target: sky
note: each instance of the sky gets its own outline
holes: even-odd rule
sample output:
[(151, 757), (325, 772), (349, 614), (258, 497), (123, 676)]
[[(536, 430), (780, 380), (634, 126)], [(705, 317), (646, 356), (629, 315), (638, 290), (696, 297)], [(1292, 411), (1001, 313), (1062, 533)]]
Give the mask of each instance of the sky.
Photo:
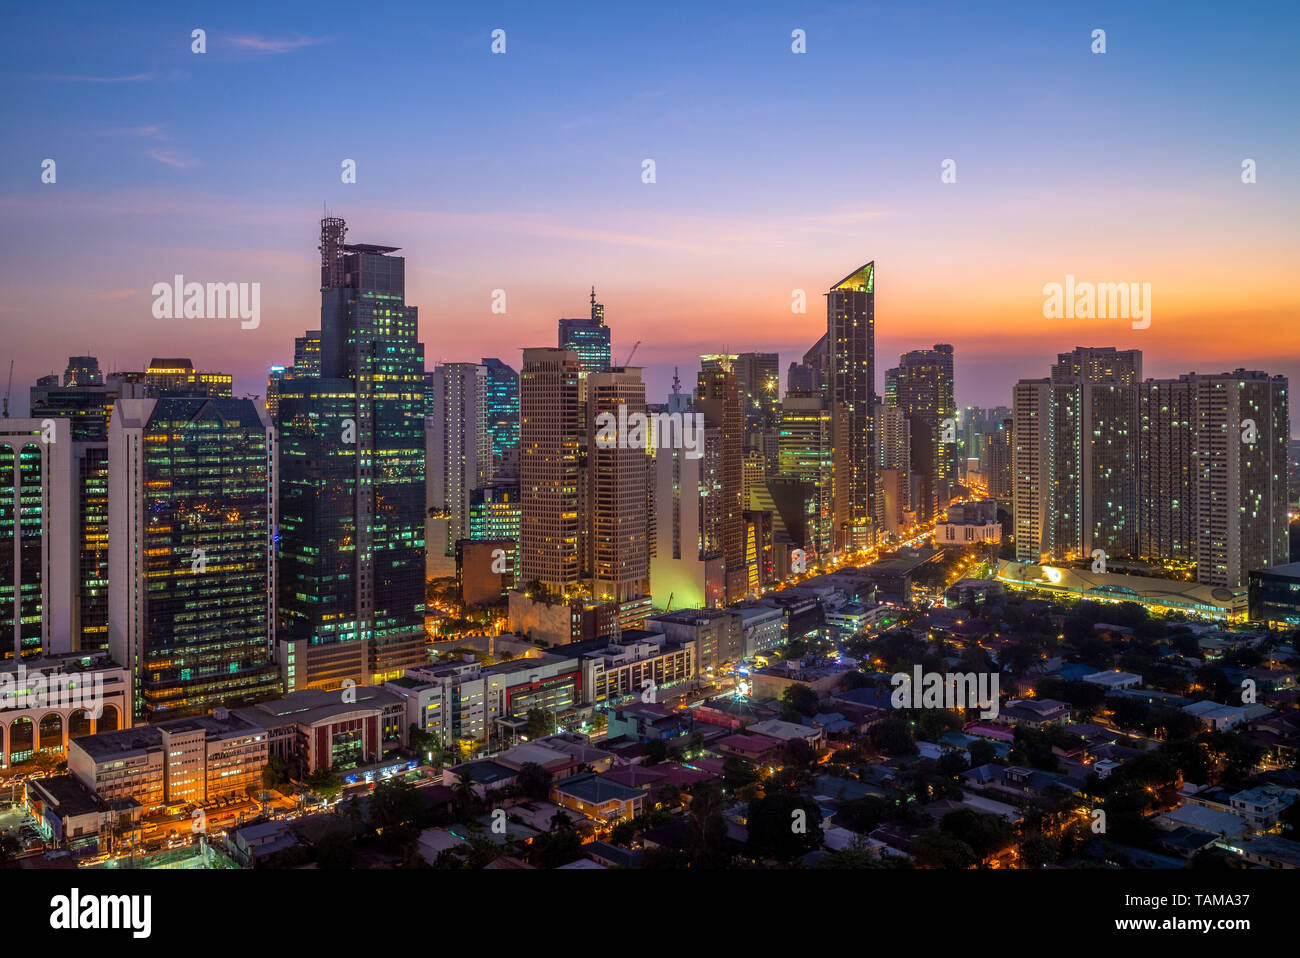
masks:
[[(557, 318), (586, 315), (593, 283), (612, 329), (614, 361), (645, 366), (651, 401), (666, 394), (675, 366), (691, 384), (701, 352), (779, 351), (783, 371), (825, 332), (824, 290), (867, 261), (875, 261), (877, 380), (903, 350), (954, 344), (958, 405), (1007, 405), (1016, 378), (1045, 376), (1056, 354), (1081, 345), (1142, 349), (1146, 376), (1254, 367), (1300, 379), (1300, 292), (1295, 284), (1300, 176), (1295, 5), (1278, 3), (810, 4), (749, 2), (622, 4), (166, 4), (24, 4), (10, 10), (0, 44), (5, 91), (0, 162), (1, 361), (14, 360), (14, 409), (25, 411), (28, 386), (76, 354), (97, 354), (104, 369), (142, 369), (153, 356), (189, 356), (198, 367), (234, 373), (237, 394), (264, 394), (267, 366), (292, 362), (293, 337), (319, 325), (318, 223), (324, 208), (348, 221), (350, 242), (398, 245), (407, 259), (407, 302), (417, 305), (428, 365), (496, 356), (518, 367), (522, 347), (555, 344)], [(179, 273), (188, 281), (260, 283), (261, 324), (244, 330), (237, 319), (155, 319), (151, 288)], [(1136, 330), (1129, 319), (1045, 319), (1044, 285), (1075, 282), (1151, 284), (1151, 326)], [(193, 29), (205, 30), (206, 53), (192, 53)], [(342, 183), (342, 162), (356, 161), (356, 183)], [(806, 291), (807, 312), (792, 312), (793, 290)], [(1243, 160), (1255, 161), (1256, 183), (1242, 183)], [(42, 183), (43, 160), (55, 160), (55, 183)], [(506, 313), (492, 312), (494, 290), (506, 291)], [(806, 53), (792, 52), (792, 31), (804, 30)], [(505, 53), (491, 52), (496, 29), (505, 30)], [(1105, 30), (1105, 53), (1093, 53), (1095, 29)], [(645, 159), (654, 160), (655, 182), (642, 182)]]

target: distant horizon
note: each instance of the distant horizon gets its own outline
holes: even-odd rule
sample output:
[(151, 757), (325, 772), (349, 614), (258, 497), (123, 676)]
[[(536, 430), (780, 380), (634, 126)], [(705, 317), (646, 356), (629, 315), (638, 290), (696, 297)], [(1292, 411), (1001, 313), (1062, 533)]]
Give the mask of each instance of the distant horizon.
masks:
[[(926, 11), (870, 6), (795, 11), (776, 4), (660, 5), (654, 18), (606, 6), (567, 18), (529, 5), (404, 11), (397, 31), (355, 19), (353, 6), (324, 0), (311, 13), (235, 3), (197, 15), (147, 0), (124, 11), (83, 5), (63, 19), (23, 7), (11, 19), (5, 142), (0, 143), (0, 254), (7, 265), (4, 359), (15, 360), (13, 409), (26, 409), (29, 386), (85, 350), (108, 368), (141, 368), (152, 355), (188, 355), (197, 367), (232, 373), (237, 394), (265, 395), (268, 367), (291, 363), (293, 337), (319, 324), (318, 224), (323, 208), (348, 220), (350, 242), (395, 244), (408, 262), (407, 302), (418, 307), (427, 365), (496, 356), (516, 367), (525, 345), (555, 343), (558, 318), (586, 315), (590, 286), (606, 306), (616, 363), (636, 344), (651, 395), (666, 395), (675, 365), (690, 383), (701, 353), (778, 352), (782, 375), (825, 332), (824, 290), (865, 261), (877, 262), (876, 387), (902, 351), (952, 343), (958, 405), (1009, 406), (1014, 381), (1044, 376), (1057, 353), (1090, 344), (1142, 349), (1147, 376), (1253, 368), (1300, 382), (1300, 293), (1293, 278), (1300, 191), (1300, 126), (1291, 92), (1300, 76), (1285, 25), (1296, 17), (1267, 3), (1197, 9), (1193, 17), (1124, 6), (976, 9), (951, 2)], [(155, 320), (149, 289), (179, 273), (198, 282), (260, 283), (262, 320), (255, 330), (224, 320)], [(1090, 283), (1150, 284), (1150, 328), (1121, 319), (1045, 319), (1043, 287), (1071, 276)], [(193, 27), (207, 29), (206, 53), (191, 52)], [(1105, 54), (1091, 52), (1094, 27), (1108, 31)], [(509, 295), (504, 316), (490, 311), (494, 289)], [(507, 52), (491, 53), (492, 30), (507, 33)], [(792, 29), (806, 31), (806, 53), (791, 51)], [(793, 291), (804, 290), (807, 312), (791, 312)], [(339, 64), (368, 63), (365, 83)], [(45, 160), (57, 162), (56, 182), (41, 182)]]

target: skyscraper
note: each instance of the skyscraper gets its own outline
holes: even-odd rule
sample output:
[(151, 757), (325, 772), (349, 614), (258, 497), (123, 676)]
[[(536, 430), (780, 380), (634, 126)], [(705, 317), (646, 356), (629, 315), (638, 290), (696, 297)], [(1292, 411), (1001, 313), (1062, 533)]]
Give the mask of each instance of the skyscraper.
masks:
[(828, 553), (834, 546), (833, 450), (831, 413), (821, 396), (786, 396), (781, 407), (778, 455), (779, 475), (803, 480), (811, 484), (813, 497), (807, 540), (798, 544), (802, 548), (811, 548), (818, 556)]
[(33, 419), (67, 418), (69, 422), (75, 487), (74, 534), (77, 568), (72, 594), (67, 601), (71, 615), (71, 649), (91, 651), (107, 649), (108, 639), (108, 425), (117, 390), (104, 384), (95, 357), (71, 357), (61, 386), (38, 385), (30, 390), (30, 408)]
[(592, 600), (598, 603), (617, 603), (621, 628), (639, 628), (650, 607), (646, 448), (644, 442), (637, 444), (630, 430), (618, 430), (613, 444), (597, 425), (605, 415), (620, 419), (646, 412), (645, 389), (639, 368), (620, 368), (588, 375), (586, 417), (589, 439), (587, 453), (587, 555), (585, 565), (589, 575)]
[(1101, 550), (1109, 558), (1131, 556), (1137, 547), (1138, 403), (1141, 351), (1082, 347), (1059, 355), (1048, 380), (1023, 380), (1014, 388), (1014, 472), (1017, 558), (1022, 561), (1077, 558)]
[(609, 370), (611, 363), (610, 329), (604, 324), (604, 306), (596, 302), (594, 286), (591, 292), (591, 317), (584, 319), (578, 318), (560, 319), (558, 323), (558, 349), (572, 351), (578, 356), (579, 364), (582, 371), (589, 374)]
[(710, 494), (715, 497), (711, 513), (717, 528), (711, 533), (720, 545), (725, 565), (726, 589), (725, 600), (728, 604), (742, 600), (748, 591), (744, 534), (743, 439), (743, 419), (735, 365), (736, 357), (729, 355), (702, 355), (694, 408), (703, 414), (706, 425), (716, 430), (720, 449), (719, 470), (715, 477), (716, 487)]
[(835, 497), (834, 526), (837, 544), (847, 549), (865, 548), (875, 543), (875, 491), (874, 440), (872, 419), (875, 369), (874, 346), (874, 262), (868, 262), (831, 287), (827, 295), (828, 397), (832, 415), (835, 455), (834, 481)]
[(913, 474), (912, 469), (911, 421), (902, 409), (881, 403), (876, 406), (877, 462), (880, 486), (877, 490), (878, 519), (884, 531), (897, 535), (908, 525), (908, 516), (915, 516), (912, 505)]
[(1138, 555), (1148, 560), (1192, 562), (1196, 561), (1198, 532), (1197, 511), (1197, 377), (1193, 374), (1173, 379), (1149, 379), (1143, 382), (1139, 391), (1138, 469)]
[(579, 402), (579, 376), (582, 368), (577, 354), (565, 349), (527, 348), (524, 352), (520, 383), (520, 471), (521, 545), (518, 582), (527, 585), (535, 579), (552, 592), (569, 594), (580, 581), (582, 562), (579, 543), (582, 523), (579, 507), (580, 462), (579, 451), (584, 411)]
[(917, 486), (917, 495), (911, 504), (921, 522), (935, 519), (955, 494), (956, 414), (954, 391), (953, 346), (937, 343), (932, 349), (909, 351), (901, 356), (899, 366), (889, 371), (887, 395), (892, 394), (892, 402), (909, 420), (912, 482)]
[(79, 566), (76, 529), (77, 501), (76, 464), (68, 419), (0, 419), (0, 660), (34, 656), (43, 653), (72, 651)]
[(427, 482), (429, 515), (428, 558), (430, 576), (454, 574), (455, 542), (469, 535), (470, 492), (492, 478), (492, 449), (488, 431), (487, 368), (473, 363), (448, 363), (439, 365), (432, 371), (431, 413), (427, 418)]
[[(279, 400), (282, 427), (280, 608), (284, 625), (277, 651), (289, 688), (335, 688), (345, 679), (367, 683), (401, 675), (406, 667), (426, 662), (424, 621), (425, 435), (424, 349), (418, 338), (418, 309), (405, 303), (405, 258), (392, 255), (397, 247), (345, 243), (346, 223), (340, 218), (325, 218), (321, 224), (321, 324), (318, 377), (309, 376), (286, 381)], [(309, 333), (303, 344), (304, 369), (312, 364)]]
[(109, 645), (114, 658), (132, 674), (135, 716), (147, 719), (204, 712), (213, 707), (278, 695), (281, 677), (272, 659), (274, 575), (273, 557), (274, 431), (253, 400), (198, 398), (118, 400), (109, 436), (110, 590)]
[(483, 358), (482, 363), (486, 370), (487, 429), (492, 442), (493, 475), (517, 477), (518, 471), (519, 421), (519, 375), (512, 367), (495, 358)]
[(1204, 584), (1236, 589), (1248, 585), (1249, 572), (1288, 562), (1287, 455), (1289, 439), (1288, 383), (1284, 377), (1240, 369), (1230, 373), (1197, 376), (1197, 403), (1196, 490), (1198, 509), (1197, 580)]

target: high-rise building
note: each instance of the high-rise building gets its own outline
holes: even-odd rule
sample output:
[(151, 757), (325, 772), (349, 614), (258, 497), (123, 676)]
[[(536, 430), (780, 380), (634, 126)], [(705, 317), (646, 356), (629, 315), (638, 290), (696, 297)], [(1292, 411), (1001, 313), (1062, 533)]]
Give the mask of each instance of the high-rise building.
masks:
[(909, 523), (908, 518), (914, 515), (912, 508), (912, 488), (913, 484), (911, 436), (911, 420), (902, 409), (881, 403), (875, 407), (875, 424), (877, 444), (877, 463), (880, 479), (880, 487), (877, 491), (878, 519), (884, 532), (898, 536)]
[(468, 538), (476, 541), (509, 539), (515, 543), (517, 551), (520, 540), (521, 521), (519, 480), (512, 478), (496, 478), (485, 485), (471, 491), (470, 497)]
[(145, 382), (151, 396), (209, 396), (215, 398), (228, 398), (232, 396), (233, 377), (229, 374), (196, 370), (188, 358), (154, 358), (145, 372)]
[[(281, 457), (279, 610), (282, 625), (276, 650), (289, 690), (337, 687), (345, 680), (372, 685), (427, 660), (424, 620), (426, 491), (424, 346), (419, 342), (417, 308), (405, 303), (405, 258), (392, 255), (397, 247), (345, 243), (346, 223), (340, 218), (325, 218), (321, 225), (321, 322), (318, 376), (297, 377), (284, 383), (280, 397)], [(303, 343), (303, 367), (311, 369), (310, 333)]]
[(609, 370), (611, 363), (611, 350), (610, 331), (604, 322), (604, 306), (596, 302), (594, 286), (591, 292), (591, 312), (589, 318), (561, 318), (558, 324), (558, 349), (571, 351), (577, 355), (581, 371), (589, 374)]
[(1188, 562), (1196, 560), (1198, 531), (1197, 512), (1197, 377), (1193, 374), (1173, 379), (1147, 379), (1139, 389), (1137, 555), (1152, 561), (1170, 560)]
[(810, 549), (817, 555), (827, 554), (834, 548), (834, 508), (833, 485), (834, 456), (831, 413), (821, 396), (786, 396), (781, 405), (778, 456), (778, 475), (801, 479), (811, 484), (813, 494), (807, 540), (798, 544), (800, 548)]
[(200, 713), (214, 707), (274, 696), (280, 689), (280, 674), (272, 659), (274, 575), (273, 555), (275, 432), (252, 399), (176, 398), (117, 401), (109, 436), (110, 590), (109, 644), (112, 656), (132, 674), (135, 716), (146, 719)]
[(917, 488), (917, 495), (912, 504), (921, 522), (937, 518), (956, 492), (956, 410), (954, 398), (953, 347), (946, 344), (936, 344), (932, 349), (911, 351), (901, 355), (899, 366), (888, 372), (886, 396), (909, 420), (911, 455), (911, 477)]
[(569, 594), (578, 583), (583, 569), (580, 542), (582, 519), (579, 509), (580, 451), (584, 411), (579, 403), (579, 376), (582, 369), (578, 354), (566, 349), (526, 348), (520, 378), (520, 470), (521, 544), (518, 581), (525, 586), (536, 580), (553, 593)]
[(825, 391), (828, 363), (828, 338), (824, 334), (804, 355), (799, 363), (790, 363), (787, 373), (787, 394), (798, 396), (822, 395)]
[(1009, 415), (999, 422), (993, 431), (987, 434), (981, 462), (982, 470), (987, 478), (987, 492), (990, 497), (1009, 504), (1013, 497), (1013, 447), (1012, 440), (1014, 425)]
[(482, 363), (486, 370), (487, 429), (492, 442), (493, 476), (518, 476), (519, 418), (519, 374), (510, 366), (495, 358), (483, 358)]
[(698, 456), (688, 455), (685, 449), (668, 447), (656, 450), (654, 461), (654, 504), (650, 575), (655, 608), (714, 607), (725, 603), (727, 579), (723, 550), (718, 535), (721, 525), (717, 511), (721, 497), (714, 492), (720, 485), (722, 443), (719, 428), (705, 428)]
[(1059, 356), (1048, 380), (1023, 380), (1014, 388), (1014, 505), (1017, 558), (1021, 561), (1076, 558), (1102, 551), (1108, 559), (1133, 555), (1137, 547), (1138, 403), (1141, 351), (1081, 347)]
[(15, 419), (0, 419), (0, 659), (28, 658), (46, 653), (68, 652), (74, 648), (76, 601), (79, 582), (76, 462), (68, 419)]
[(709, 494), (715, 498), (709, 513), (716, 528), (705, 534), (719, 542), (725, 565), (726, 589), (725, 600), (728, 604), (742, 600), (748, 592), (744, 536), (743, 435), (743, 419), (735, 366), (736, 357), (729, 355), (702, 355), (694, 408), (703, 415), (706, 426), (716, 429), (720, 452), (714, 488)]
[(1284, 377), (1240, 369), (1230, 373), (1196, 376), (1196, 491), (1198, 511), (1197, 580), (1203, 584), (1237, 589), (1248, 585), (1250, 572), (1288, 562), (1287, 455), (1289, 436), (1288, 382)]
[(76, 499), (74, 535), (78, 569), (71, 600), (71, 650), (97, 651), (108, 648), (108, 425), (117, 391), (104, 383), (95, 357), (72, 357), (63, 376), (63, 386), (38, 385), (31, 390), (30, 407), (33, 419), (60, 418), (69, 419)]
[(828, 353), (827, 394), (832, 416), (835, 457), (834, 478), (835, 501), (834, 526), (837, 544), (847, 549), (861, 549), (875, 544), (875, 454), (872, 418), (875, 369), (874, 346), (874, 262), (868, 262), (831, 287), (827, 296), (827, 330)]
[(488, 431), (487, 368), (473, 363), (447, 363), (436, 366), (432, 373), (430, 414), (426, 420), (427, 445), (428, 545), (428, 575), (454, 575), (455, 542), (469, 536), (469, 513), (471, 492), (492, 478), (492, 448)]
[(637, 443), (631, 428), (616, 428), (613, 442), (608, 441), (610, 430), (597, 428), (603, 417), (613, 417), (616, 424), (625, 417), (646, 415), (645, 388), (639, 367), (618, 368), (588, 375), (586, 414), (588, 441), (586, 470), (588, 535), (585, 564), (590, 580), (591, 597), (595, 602), (618, 604), (620, 628), (639, 628), (649, 608), (650, 585), (649, 574), (646, 443)]

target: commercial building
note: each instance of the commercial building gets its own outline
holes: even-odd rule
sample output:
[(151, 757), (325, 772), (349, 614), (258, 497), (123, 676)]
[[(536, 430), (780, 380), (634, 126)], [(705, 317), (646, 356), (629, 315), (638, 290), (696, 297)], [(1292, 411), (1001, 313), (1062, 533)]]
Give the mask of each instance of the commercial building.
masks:
[(429, 403), (432, 412), (426, 418), (426, 473), (428, 516), (426, 543), (428, 576), (446, 575), (452, 570), (456, 541), (469, 537), (469, 519), (472, 491), (492, 479), (493, 453), (488, 426), (487, 389), (487, 368), (473, 363), (443, 363), (432, 371)]
[[(920, 521), (932, 520), (947, 506), (956, 489), (956, 410), (954, 396), (954, 355), (952, 345), (936, 344), (932, 349), (911, 351), (901, 355), (899, 367), (889, 370), (892, 396), (885, 405), (899, 410), (908, 422), (908, 446), (910, 451), (909, 484), (909, 504)], [(898, 439), (891, 435), (891, 441), (897, 449)]]
[(696, 669), (702, 674), (712, 672), (728, 665), (739, 664), (744, 657), (743, 617), (735, 612), (718, 609), (686, 609), (652, 616), (646, 620), (646, 629), (659, 632), (680, 643), (692, 643), (695, 648)]
[(12, 419), (0, 419), (0, 557), (0, 660), (72, 650), (80, 582), (77, 461), (68, 418)]
[(782, 401), (779, 412), (778, 443), (778, 472), (781, 476), (799, 479), (811, 484), (812, 500), (806, 541), (797, 544), (816, 555), (826, 555), (834, 549), (834, 453), (831, 411), (821, 396), (788, 396)]
[(740, 601), (748, 592), (743, 513), (745, 506), (743, 491), (743, 417), (735, 365), (737, 357), (729, 355), (702, 355), (693, 408), (704, 416), (707, 443), (710, 439), (717, 443), (716, 466), (710, 473), (704, 515), (704, 537), (717, 543), (723, 559), (726, 603)]
[(275, 633), (273, 607), (275, 588), (273, 552), (276, 454), (274, 431), (252, 399), (167, 398), (119, 400), (115, 406), (109, 440), (110, 582), (110, 650), (132, 676), (135, 716), (146, 720), (200, 713), (218, 705), (251, 701), (279, 693), (281, 680), (270, 652)]
[(828, 348), (827, 395), (832, 417), (834, 460), (834, 531), (837, 546), (849, 549), (861, 549), (876, 543), (875, 513), (875, 446), (872, 414), (875, 403), (874, 306), (874, 262), (867, 263), (831, 287), (827, 296), (827, 338)]
[(574, 353), (582, 372), (586, 374), (604, 372), (610, 368), (611, 360), (610, 329), (604, 324), (604, 306), (596, 302), (594, 286), (591, 292), (591, 309), (589, 318), (560, 319), (558, 323), (558, 348)]
[(219, 708), (209, 715), (167, 720), (159, 723), (72, 739), (68, 748), (68, 772), (104, 802), (133, 799), (147, 811), (175, 803), (201, 804), (232, 795), (244, 795), (249, 787), (259, 787), (268, 755), (268, 731), (238, 714)]
[(424, 349), (418, 338), (418, 310), (405, 302), (405, 260), (394, 247), (345, 243), (347, 224), (337, 217), (321, 222), (321, 321), (319, 375), (287, 381), (280, 402), (281, 436), (279, 631), (276, 652), (287, 690), (339, 687), (344, 680), (370, 685), (424, 661), (426, 470)]
[(0, 662), (0, 673), (4, 675), (5, 690), (0, 696), (0, 767), (8, 767), (40, 753), (64, 755), (71, 739), (130, 726), (133, 715), (130, 680), (126, 669), (111, 662), (105, 652), (88, 653), (74, 652)]
[(492, 476), (517, 476), (518, 460), (520, 407), (519, 390), (520, 378), (518, 372), (497, 358), (484, 358), (480, 361), (486, 372), (487, 430), (489, 434), (492, 448)]
[(536, 580), (553, 593), (567, 596), (579, 583), (582, 570), (580, 543), (582, 520), (579, 507), (580, 461), (583, 409), (579, 399), (579, 375), (582, 369), (578, 354), (564, 349), (525, 348), (520, 387), (521, 420), (520, 429), (521, 550), (519, 579), (523, 584)]
[(1118, 602), (1136, 602), (1155, 612), (1177, 611), (1196, 618), (1220, 620), (1235, 620), (1245, 617), (1247, 610), (1247, 592), (1245, 588), (1231, 589), (1172, 579), (1094, 572), (1089, 570), (1028, 563), (1001, 561), (998, 568), (998, 579), (1010, 588), (1025, 589), (1068, 598)]
[(1001, 525), (997, 517), (997, 501), (990, 499), (951, 505), (947, 508), (945, 519), (937, 524), (935, 530), (935, 544), (944, 547), (960, 547), (984, 544), (997, 544), (1001, 538)]
[(1266, 623), (1269, 628), (1284, 629), (1294, 629), (1300, 626), (1300, 562), (1296, 562), (1250, 571), (1249, 592), (1249, 619)]
[(341, 693), (335, 691), (305, 690), (240, 710), (236, 714), (248, 723), (262, 729), (268, 755), (276, 756), (304, 777), (318, 770), (378, 762), (386, 751), (407, 745), (406, 701), (385, 688), (357, 685)]

